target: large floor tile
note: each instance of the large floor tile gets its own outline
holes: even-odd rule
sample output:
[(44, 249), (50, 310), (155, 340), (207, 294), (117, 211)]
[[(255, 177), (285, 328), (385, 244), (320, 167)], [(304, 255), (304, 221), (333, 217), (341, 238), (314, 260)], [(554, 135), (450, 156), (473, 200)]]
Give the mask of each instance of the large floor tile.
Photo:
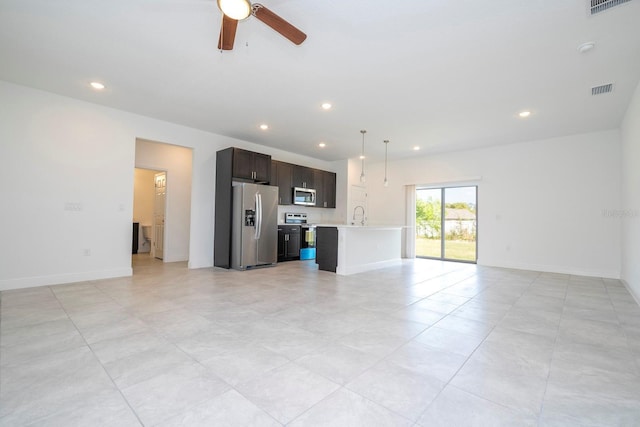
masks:
[(291, 421), (339, 388), (339, 385), (328, 380), (323, 377), (293, 363), (290, 363), (279, 368), (270, 371), (260, 378), (236, 386), (237, 390), (259, 407), (283, 424)]
[(553, 311), (546, 311), (544, 306), (538, 308), (530, 307), (515, 307), (505, 315), (499, 324), (500, 326), (517, 331), (529, 333), (544, 336), (553, 339), (559, 334), (559, 327), (562, 316), (561, 312)]
[(640, 307), (620, 281), (426, 260), (406, 260), (401, 265), (346, 277), (319, 271), (313, 262), (288, 262), (272, 268), (243, 272), (214, 269), (188, 270), (186, 263), (165, 263), (146, 255), (134, 256), (134, 276), (12, 291), (0, 292), (0, 425), (231, 425), (366, 425), (479, 425), (580, 425), (634, 425), (640, 405)]
[(302, 366), (339, 384), (345, 384), (375, 364), (380, 359), (377, 355), (363, 352), (359, 350), (340, 344), (332, 344), (312, 353), (295, 360), (296, 364)]
[(451, 313), (435, 324), (438, 328), (445, 329), (455, 332), (467, 335), (471, 335), (480, 338), (485, 338), (490, 332), (495, 325), (487, 322), (469, 319), (452, 314)]
[(174, 369), (180, 366), (190, 365), (194, 365), (194, 360), (185, 353), (175, 346), (171, 344), (156, 347), (138, 352), (133, 353), (127, 356), (110, 361), (103, 364), (106, 371), (120, 389), (122, 389), (157, 376), (163, 373)]
[(530, 414), (520, 412), (482, 398), (452, 386), (447, 386), (422, 415), (418, 421), (419, 425), (427, 427), (442, 427), (461, 426), (490, 427), (537, 426), (537, 418)]
[(51, 354), (87, 346), (86, 342), (76, 329), (63, 332), (48, 335), (11, 345), (0, 345), (0, 365), (20, 363), (24, 364), (29, 360)]
[(353, 332), (335, 340), (335, 342), (352, 348), (375, 357), (380, 358), (385, 357), (407, 342), (409, 339), (395, 334), (386, 332), (383, 330), (366, 330), (364, 329)]
[(217, 355), (232, 351), (238, 348), (244, 348), (246, 345), (246, 341), (242, 340), (238, 335), (222, 328), (217, 328), (213, 327), (207, 331), (184, 338), (176, 341), (176, 345), (192, 357), (200, 361), (208, 359)]
[(486, 349), (478, 349), (465, 364), (455, 377), (451, 380), (450, 384), (471, 393), (515, 410), (535, 416), (539, 413), (544, 395), (550, 365), (549, 361), (540, 361), (539, 357), (535, 355), (519, 354), (515, 355), (491, 348)]
[(158, 347), (168, 345), (167, 341), (152, 332), (141, 332), (120, 337), (103, 340), (90, 344), (91, 348), (101, 363), (105, 364), (131, 355), (140, 352), (151, 350)]
[(398, 349), (386, 358), (387, 361), (421, 375), (427, 375), (438, 379), (446, 383), (451, 379), (467, 360), (466, 356), (441, 350), (424, 345), (418, 342), (411, 342)]
[(464, 356), (469, 356), (480, 344), (484, 339), (484, 337), (475, 335), (469, 335), (434, 326), (426, 330), (415, 338), (416, 341), (428, 346)]
[(179, 366), (156, 376), (122, 389), (123, 394), (144, 425), (154, 425), (191, 408), (209, 399), (222, 394), (230, 388), (226, 383), (198, 364), (179, 365)]
[(19, 343), (36, 341), (56, 334), (72, 332), (76, 331), (75, 325), (66, 317), (61, 319), (35, 324), (20, 326), (12, 328), (3, 328), (0, 332), (0, 346), (11, 346)]
[(632, 374), (624, 374), (596, 369), (567, 369), (556, 367), (552, 367), (539, 425), (546, 426), (581, 425), (592, 426), (635, 425), (640, 418), (640, 377)]
[(294, 427), (324, 426), (328, 427), (361, 426), (393, 427), (412, 426), (413, 422), (392, 412), (385, 408), (346, 389), (340, 389), (319, 403), (292, 422), (287, 426)]
[(90, 345), (98, 342), (120, 338), (135, 334), (148, 333), (153, 333), (152, 329), (146, 326), (144, 322), (137, 318), (128, 314), (122, 314), (118, 312), (111, 312), (112, 316), (102, 316), (103, 321), (99, 323), (92, 323), (90, 322), (77, 324), (78, 329), (84, 338)]
[(201, 364), (210, 369), (211, 371), (231, 385), (235, 385), (249, 381), (259, 377), (269, 371), (284, 365), (290, 362), (287, 358), (263, 347), (252, 345), (247, 345), (232, 351), (223, 353), (201, 361)]
[(85, 426), (89, 426), (96, 427), (100, 426), (107, 427), (115, 426), (122, 427), (138, 427), (142, 426), (134, 412), (127, 403), (119, 391), (111, 391), (91, 396), (88, 398), (81, 398), (74, 404), (69, 407), (61, 407), (59, 411), (41, 418), (30, 425), (34, 427)]
[(415, 421), (444, 387), (445, 383), (433, 377), (404, 368), (384, 360), (368, 370), (346, 385), (348, 389), (359, 394), (364, 397), (409, 419)]
[(46, 355), (38, 359), (33, 359), (26, 364), (6, 365), (0, 369), (0, 423), (4, 425), (24, 425), (63, 411), (75, 411), (86, 399), (116, 390), (115, 386), (93, 354), (86, 346), (63, 352)]
[(276, 427), (282, 425), (241, 395), (236, 390), (229, 390), (221, 395), (205, 401), (182, 412), (159, 424), (158, 427), (176, 427), (207, 426), (232, 427), (241, 426), (264, 427)]

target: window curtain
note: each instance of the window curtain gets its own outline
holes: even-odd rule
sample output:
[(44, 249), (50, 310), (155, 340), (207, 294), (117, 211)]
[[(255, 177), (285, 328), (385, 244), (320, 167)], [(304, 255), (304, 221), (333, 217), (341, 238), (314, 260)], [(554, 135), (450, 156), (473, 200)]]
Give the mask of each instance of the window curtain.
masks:
[(404, 234), (404, 251), (403, 258), (415, 258), (415, 246), (416, 212), (416, 185), (405, 185), (406, 212)]

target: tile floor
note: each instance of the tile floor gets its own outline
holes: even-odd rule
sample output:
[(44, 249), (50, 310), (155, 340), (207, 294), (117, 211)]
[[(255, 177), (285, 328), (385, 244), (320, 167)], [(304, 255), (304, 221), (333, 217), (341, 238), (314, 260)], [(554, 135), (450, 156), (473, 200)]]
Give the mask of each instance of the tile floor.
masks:
[(317, 426), (640, 426), (640, 308), (619, 281), (422, 260), (407, 261), (401, 266), (345, 277), (318, 271), (312, 261), (282, 263), (274, 268), (242, 272), (215, 269), (187, 270), (185, 263), (161, 264), (141, 254), (134, 259), (134, 277), (1, 292), (0, 317), (0, 426), (81, 426)]

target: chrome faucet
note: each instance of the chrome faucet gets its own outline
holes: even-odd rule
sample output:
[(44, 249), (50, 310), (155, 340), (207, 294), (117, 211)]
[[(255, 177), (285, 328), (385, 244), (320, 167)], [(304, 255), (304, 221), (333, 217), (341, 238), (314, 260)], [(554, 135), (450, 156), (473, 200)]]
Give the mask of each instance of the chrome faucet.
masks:
[(363, 227), (365, 223), (365, 211), (363, 206), (359, 205), (354, 208), (353, 216), (353, 220), (355, 223), (356, 217), (356, 212), (359, 207), (362, 211), (362, 215), (361, 224)]

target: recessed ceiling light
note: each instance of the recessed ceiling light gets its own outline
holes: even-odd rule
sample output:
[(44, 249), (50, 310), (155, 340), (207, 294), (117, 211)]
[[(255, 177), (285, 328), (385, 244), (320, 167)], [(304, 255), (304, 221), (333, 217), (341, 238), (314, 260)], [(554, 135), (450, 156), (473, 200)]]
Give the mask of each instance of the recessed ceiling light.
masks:
[(323, 142), (322, 142), (317, 145), (321, 148), (327, 147), (325, 146), (327, 145)]
[(99, 82), (91, 82), (90, 85), (93, 89), (99, 90), (103, 90), (105, 87), (105, 85)]
[(360, 155), (359, 158), (359, 159), (364, 160), (365, 158), (365, 156), (364, 155)]
[(327, 102), (326, 102), (321, 105), (322, 109), (327, 110), (331, 109), (332, 108), (332, 104)]
[(266, 124), (262, 124), (258, 127), (260, 127), (260, 129), (264, 130), (268, 130), (269, 128), (270, 127)]
[(530, 116), (531, 114), (531, 112), (529, 111), (522, 111), (517, 115), (522, 118), (526, 118)]
[(591, 50), (595, 47), (595, 42), (585, 42), (577, 47), (578, 52), (583, 53), (585, 53)]
[(414, 146), (413, 149), (415, 151), (419, 151), (420, 149), (420, 147), (418, 146)]

